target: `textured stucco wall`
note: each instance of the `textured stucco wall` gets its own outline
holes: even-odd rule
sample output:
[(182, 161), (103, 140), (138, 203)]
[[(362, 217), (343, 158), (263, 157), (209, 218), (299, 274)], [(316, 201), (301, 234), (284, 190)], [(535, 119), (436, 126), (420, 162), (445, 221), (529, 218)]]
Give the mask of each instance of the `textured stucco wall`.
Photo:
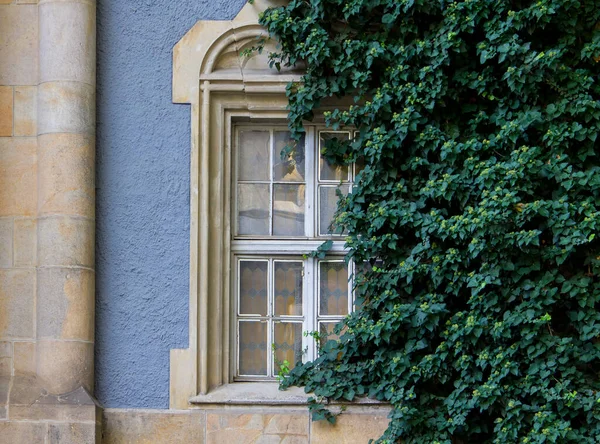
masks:
[(187, 347), (188, 328), (190, 107), (171, 104), (172, 47), (198, 19), (233, 19), (246, 0), (98, 0), (97, 128), (96, 339), (96, 396), (105, 407), (168, 408), (169, 349)]

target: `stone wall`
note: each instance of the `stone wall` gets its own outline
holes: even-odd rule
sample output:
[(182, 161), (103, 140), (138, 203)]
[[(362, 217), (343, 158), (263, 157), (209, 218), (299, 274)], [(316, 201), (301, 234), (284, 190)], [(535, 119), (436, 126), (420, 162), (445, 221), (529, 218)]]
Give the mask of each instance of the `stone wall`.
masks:
[(94, 442), (98, 428), (98, 409), (90, 394), (93, 390), (94, 304), (94, 194), (95, 72), (95, 1), (87, 0), (0, 0), (0, 436), (3, 442)]
[(388, 422), (387, 415), (390, 409), (383, 407), (374, 407), (362, 408), (352, 407), (337, 418), (336, 424), (332, 425), (325, 421), (311, 422), (306, 407), (239, 407), (200, 409), (182, 411), (166, 410), (108, 409), (104, 411), (103, 442), (109, 444), (159, 444), (182, 443), (207, 444), (244, 444), (248, 443), (275, 444), (367, 444), (369, 440), (378, 438), (384, 431)]

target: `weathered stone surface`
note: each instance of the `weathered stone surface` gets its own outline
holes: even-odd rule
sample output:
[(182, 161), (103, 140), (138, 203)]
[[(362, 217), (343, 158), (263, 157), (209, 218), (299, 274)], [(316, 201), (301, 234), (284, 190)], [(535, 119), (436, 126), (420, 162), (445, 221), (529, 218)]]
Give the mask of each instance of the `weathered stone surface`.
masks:
[(14, 136), (37, 136), (37, 86), (16, 86), (14, 92)]
[[(196, 410), (184, 411), (143, 411), (132, 409), (105, 409), (103, 413), (103, 444), (157, 444), (186, 443), (203, 444), (205, 426), (204, 419), (204, 412)], [(241, 441), (233, 441), (228, 444), (236, 444)]]
[(93, 343), (70, 341), (37, 340), (37, 373), (40, 385), (46, 389), (50, 394), (61, 394), (70, 392), (82, 386), (91, 391), (93, 387)]
[(10, 397), (10, 417), (14, 420), (45, 421), (59, 421), (63, 422), (96, 424), (99, 417), (99, 407), (86, 390), (81, 387), (71, 392), (58, 395), (49, 394), (38, 377), (33, 376), (14, 376)]
[(235, 413), (228, 411), (209, 412), (207, 414), (206, 436), (207, 444), (212, 443), (216, 444), (229, 442), (244, 443), (286, 443), (293, 444), (308, 443), (309, 429), (309, 420), (308, 413), (270, 413), (266, 412), (258, 413)]
[(77, 339), (89, 341), (93, 341), (94, 337), (94, 274), (91, 270), (83, 269), (44, 268), (38, 271), (37, 333), (38, 338), (69, 339)]
[(0, 376), (10, 376), (12, 372), (12, 364), (13, 346), (11, 342), (0, 342)]
[(57, 216), (38, 219), (38, 263), (42, 266), (77, 266), (92, 267), (94, 262), (94, 224), (91, 220), (68, 217)]
[(36, 359), (35, 342), (14, 342), (14, 351), (13, 362), (15, 375), (34, 375), (36, 371)]
[(85, 423), (72, 423), (70, 424), (49, 424), (48, 429), (48, 438), (46, 442), (48, 444), (96, 444), (95, 433), (96, 429), (95, 424)]
[(36, 164), (37, 138), (0, 138), (0, 216), (30, 216), (36, 214), (37, 198), (37, 177)]
[(88, 135), (62, 133), (41, 135), (38, 140), (39, 197), (38, 206), (40, 214), (60, 214), (77, 215), (94, 218), (94, 198), (95, 194), (94, 183), (95, 176), (94, 169), (94, 138)]
[(38, 13), (36, 5), (8, 5), (0, 8), (0, 30), (2, 30), (2, 36), (0, 43), (0, 85), (37, 85), (38, 73)]
[(4, 443), (21, 443), (25, 444), (44, 443), (47, 435), (47, 428), (46, 424), (31, 422), (13, 422), (10, 421), (6, 422), (0, 422), (0, 435)]
[(38, 134), (55, 133), (80, 133), (95, 134), (95, 87), (88, 84), (76, 82), (61, 81), (40, 84), (38, 96)]
[(33, 338), (34, 302), (34, 285), (35, 279), (33, 270), (17, 269), (0, 269), (0, 338), (8, 339), (11, 338)]
[(9, 86), (0, 86), (0, 137), (7, 137), (12, 135), (13, 131), (13, 88)]
[(13, 218), (0, 218), (0, 268), (8, 268), (12, 266), (13, 262)]
[(67, 80), (87, 83), (95, 86), (95, 49), (96, 33), (94, 15), (91, 11), (94, 7), (92, 4), (79, 2), (45, 2), (39, 6), (39, 14), (40, 34), (44, 36), (40, 43), (40, 82), (57, 81)]
[(37, 242), (37, 223), (35, 219), (29, 218), (18, 218), (14, 220), (14, 236), (13, 240), (14, 260), (14, 265), (18, 267), (35, 266), (36, 264)]
[(375, 439), (381, 436), (387, 427), (389, 420), (386, 416), (389, 410), (385, 409), (378, 413), (374, 411), (370, 414), (364, 414), (344, 413), (337, 417), (336, 424), (332, 425), (325, 421), (312, 422), (310, 444), (355, 444), (368, 443), (370, 439)]

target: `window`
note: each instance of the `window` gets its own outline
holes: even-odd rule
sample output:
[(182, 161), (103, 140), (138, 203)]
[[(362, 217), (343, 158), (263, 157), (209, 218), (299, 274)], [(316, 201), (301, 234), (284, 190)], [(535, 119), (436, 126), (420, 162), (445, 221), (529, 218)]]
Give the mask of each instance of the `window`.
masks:
[[(353, 303), (349, 267), (344, 261), (342, 233), (331, 227), (338, 200), (338, 190), (345, 194), (349, 193), (358, 167), (354, 165), (332, 166), (319, 154), (326, 140), (334, 138), (350, 139), (350, 131), (331, 131), (315, 126), (306, 126), (306, 136), (298, 142), (293, 142), (285, 126), (257, 125), (234, 126), (232, 221), (232, 280), (235, 333), (234, 381), (270, 380), (277, 375), (280, 363), (285, 360), (293, 367), (298, 361), (315, 359), (317, 351), (315, 340), (305, 332), (317, 331), (324, 338), (333, 333), (334, 325), (352, 310)], [(322, 260), (306, 256), (327, 239), (332, 239), (338, 252)], [(282, 160), (280, 153), (286, 147), (289, 154)]]

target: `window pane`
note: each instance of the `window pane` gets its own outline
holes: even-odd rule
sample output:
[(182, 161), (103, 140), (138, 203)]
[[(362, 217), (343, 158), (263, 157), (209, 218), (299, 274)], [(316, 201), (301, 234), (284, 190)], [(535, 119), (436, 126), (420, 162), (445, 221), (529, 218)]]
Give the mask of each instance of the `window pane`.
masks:
[[(334, 215), (337, 208), (338, 197), (336, 191), (339, 188), (335, 186), (319, 186), (319, 235), (336, 234), (341, 234), (341, 229), (336, 229), (333, 231), (329, 228), (334, 219)], [(342, 194), (347, 195), (349, 191), (349, 185), (343, 185), (339, 187)]]
[(240, 375), (248, 375), (267, 376), (267, 329), (268, 323), (264, 321), (239, 321), (239, 371)]
[(277, 322), (274, 326), (274, 336), (275, 360), (274, 371), (276, 375), (280, 368), (279, 364), (285, 360), (289, 361), (288, 362), (291, 370), (297, 363), (302, 361), (302, 323), (291, 323)]
[[(305, 182), (305, 142), (303, 137), (300, 141), (295, 141), (290, 138), (290, 133), (286, 131), (274, 131), (273, 172), (273, 181)], [(281, 160), (281, 151), (289, 144), (293, 144), (292, 150), (285, 160)]]
[(238, 178), (238, 180), (269, 180), (269, 165), (270, 133), (267, 131), (240, 131), (239, 136)]
[(268, 287), (268, 261), (240, 261), (239, 266), (239, 314), (267, 316)]
[[(324, 157), (320, 154), (319, 162), (319, 179), (322, 180), (348, 181), (348, 172), (349, 170), (347, 165), (333, 165), (328, 163)], [(350, 135), (349, 133), (320, 132), (320, 142), (319, 144), (320, 148), (319, 152), (321, 153), (325, 145), (325, 140), (337, 139), (348, 140)]]
[(302, 316), (302, 310), (303, 277), (302, 274), (303, 266), (302, 262), (283, 262), (277, 261), (274, 263), (275, 283), (274, 287), (275, 305), (275, 315), (293, 315)]
[(319, 268), (320, 273), (319, 280), (319, 288), (320, 292), (319, 297), (319, 315), (346, 315), (348, 312), (348, 274), (347, 265), (343, 262), (319, 262)]
[[(338, 340), (341, 335), (334, 334), (334, 329), (338, 322), (338, 321), (332, 322), (319, 322), (320, 345), (321, 349), (329, 340)], [(345, 331), (346, 327), (343, 328), (342, 333)]]
[(279, 184), (274, 184), (273, 221), (273, 235), (298, 236), (304, 236), (305, 191), (305, 185)]
[(269, 235), (269, 184), (238, 184), (238, 234)]

